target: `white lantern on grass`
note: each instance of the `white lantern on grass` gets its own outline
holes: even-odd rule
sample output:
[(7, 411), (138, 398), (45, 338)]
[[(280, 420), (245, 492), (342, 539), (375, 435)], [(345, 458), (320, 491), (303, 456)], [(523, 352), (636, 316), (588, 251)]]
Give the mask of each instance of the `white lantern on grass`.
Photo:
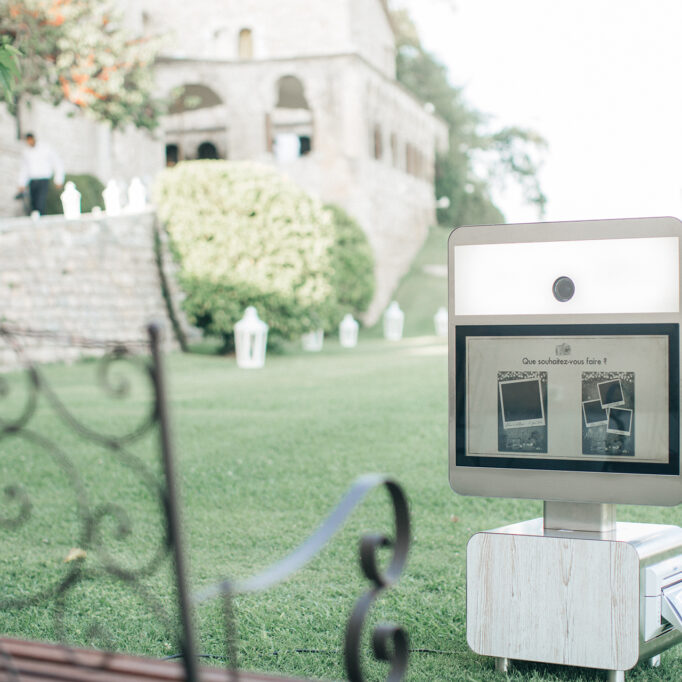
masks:
[(81, 193), (76, 188), (75, 184), (71, 181), (66, 183), (65, 188), (60, 197), (62, 204), (64, 216), (67, 219), (76, 219), (80, 217), (81, 213)]
[(398, 341), (402, 339), (404, 319), (404, 314), (396, 301), (393, 301), (386, 310), (383, 317), (384, 336), (387, 340)]
[(446, 307), (440, 307), (437, 312), (434, 316), (434, 322), (436, 335), (440, 337), (448, 337), (448, 313)]
[(304, 350), (312, 352), (318, 352), (322, 350), (323, 346), (324, 330), (320, 328), (302, 335), (302, 344)]
[(350, 348), (357, 346), (359, 323), (355, 320), (351, 314), (346, 314), (339, 326), (339, 338), (341, 347)]
[(256, 309), (250, 305), (245, 311), (243, 318), (235, 324), (234, 330), (237, 367), (243, 368), (263, 368), (265, 361), (268, 325), (259, 318)]

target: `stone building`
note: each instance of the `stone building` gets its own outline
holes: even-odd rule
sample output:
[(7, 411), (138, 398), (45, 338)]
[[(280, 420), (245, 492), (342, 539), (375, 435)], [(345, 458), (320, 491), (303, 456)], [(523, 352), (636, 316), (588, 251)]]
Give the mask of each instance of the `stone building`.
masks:
[(68, 152), (60, 149), (71, 172), (96, 172), (104, 181), (110, 176), (152, 175), (165, 162), (202, 158), (253, 159), (275, 164), (305, 188), (325, 201), (340, 204), (362, 224), (376, 255), (377, 293), (365, 320), (370, 323), (377, 319), (426, 235), (427, 226), (435, 220), (434, 165), (436, 151), (448, 145), (446, 124), (433, 114), (431, 105), (418, 101), (395, 80), (395, 39), (384, 0), (285, 0), (195, 0), (190, 3), (177, 0), (120, 0), (133, 30), (166, 34), (169, 40), (156, 68), (159, 93), (176, 98), (155, 139), (136, 140), (129, 164), (124, 153), (125, 136), (113, 136), (94, 125), (88, 138), (89, 158), (69, 165)]

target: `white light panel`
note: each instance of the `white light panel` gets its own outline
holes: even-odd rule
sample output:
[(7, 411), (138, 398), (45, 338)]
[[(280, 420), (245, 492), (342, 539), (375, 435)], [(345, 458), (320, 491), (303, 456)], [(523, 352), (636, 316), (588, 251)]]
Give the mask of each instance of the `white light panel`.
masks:
[[(679, 239), (675, 237), (644, 238), (470, 245), (454, 246), (454, 315), (507, 315), (617, 313), (679, 313)], [(559, 302), (553, 296), (552, 285), (559, 276), (569, 276), (575, 284), (575, 294), (568, 302)]]

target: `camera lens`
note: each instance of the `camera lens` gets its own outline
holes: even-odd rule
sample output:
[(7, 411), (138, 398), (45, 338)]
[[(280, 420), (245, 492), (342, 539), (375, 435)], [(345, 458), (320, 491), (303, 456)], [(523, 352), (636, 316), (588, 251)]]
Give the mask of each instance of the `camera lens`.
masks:
[(573, 281), (568, 276), (561, 276), (554, 281), (552, 288), (553, 294), (556, 299), (561, 302), (565, 302), (571, 299), (575, 292), (575, 286)]

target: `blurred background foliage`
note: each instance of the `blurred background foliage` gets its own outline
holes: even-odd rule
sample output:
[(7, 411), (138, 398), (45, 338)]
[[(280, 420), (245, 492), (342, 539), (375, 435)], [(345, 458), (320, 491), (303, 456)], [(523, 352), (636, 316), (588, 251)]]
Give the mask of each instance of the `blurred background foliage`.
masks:
[(434, 108), (435, 112), (445, 120), (449, 129), (449, 150), (438, 157), (436, 167), (436, 196), (449, 198), (449, 206), (438, 209), (438, 223), (450, 227), (468, 224), (490, 224), (504, 222), (504, 217), (494, 202), (493, 195), (495, 188), (503, 189), (508, 180), (518, 183), (526, 201), (537, 207), (539, 217), (543, 216), (546, 199), (538, 179), (541, 155), (546, 146), (545, 140), (532, 130), (515, 126), (496, 129), (492, 126), (492, 118), (472, 108), (465, 100), (462, 89), (450, 84), (447, 68), (422, 46), (415, 25), (405, 9), (391, 11), (397, 39), (397, 76), (399, 81), (418, 98)]

